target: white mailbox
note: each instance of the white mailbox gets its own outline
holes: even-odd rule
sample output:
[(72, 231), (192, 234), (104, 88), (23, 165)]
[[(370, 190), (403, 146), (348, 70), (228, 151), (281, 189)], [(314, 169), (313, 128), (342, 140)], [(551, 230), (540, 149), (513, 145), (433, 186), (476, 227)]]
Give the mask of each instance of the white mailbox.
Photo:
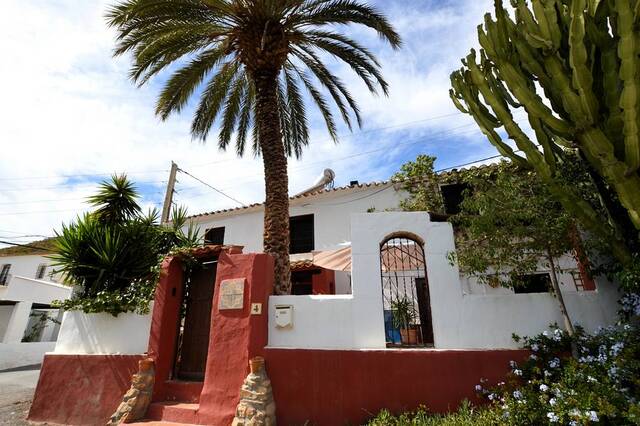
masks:
[(275, 310), (275, 322), (277, 328), (287, 328), (293, 326), (293, 320), (292, 316), (293, 312), (293, 306), (289, 305), (276, 305)]

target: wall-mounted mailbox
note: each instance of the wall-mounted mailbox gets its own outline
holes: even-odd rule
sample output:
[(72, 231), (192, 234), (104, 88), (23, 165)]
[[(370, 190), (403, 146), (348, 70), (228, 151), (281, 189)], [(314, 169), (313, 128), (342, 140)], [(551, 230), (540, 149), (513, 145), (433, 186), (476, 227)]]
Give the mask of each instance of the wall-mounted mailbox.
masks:
[(277, 328), (287, 328), (293, 326), (293, 306), (289, 305), (276, 305), (275, 310), (275, 322)]

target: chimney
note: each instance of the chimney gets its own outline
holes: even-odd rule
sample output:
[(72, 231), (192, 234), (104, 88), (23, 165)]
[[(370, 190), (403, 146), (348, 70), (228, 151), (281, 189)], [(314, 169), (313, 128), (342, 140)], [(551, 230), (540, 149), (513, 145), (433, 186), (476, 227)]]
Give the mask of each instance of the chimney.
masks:
[(353, 186), (351, 187), (359, 185), (359, 181), (357, 180), (353, 180), (351, 181), (350, 182), (350, 186)]

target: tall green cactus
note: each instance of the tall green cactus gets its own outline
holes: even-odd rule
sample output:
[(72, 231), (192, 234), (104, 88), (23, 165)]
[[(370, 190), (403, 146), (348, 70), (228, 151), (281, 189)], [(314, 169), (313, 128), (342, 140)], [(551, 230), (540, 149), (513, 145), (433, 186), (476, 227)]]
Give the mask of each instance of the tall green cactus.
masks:
[[(559, 200), (591, 230), (612, 241), (612, 250), (619, 259), (626, 261), (629, 255), (620, 235), (604, 224), (595, 210), (570, 188), (562, 184), (556, 175), (556, 167), (563, 149), (577, 149), (595, 172), (609, 185), (626, 211), (637, 234), (640, 226), (640, 0), (511, 0), (512, 14), (503, 5), (502, 0), (495, 0), (495, 18), (486, 13), (484, 24), (478, 26), (478, 37), (481, 47), (479, 55), (473, 50), (463, 61), (463, 67), (452, 74), (450, 96), (459, 110), (472, 116), (493, 145), (504, 155), (518, 163), (535, 169), (550, 186)], [(535, 142), (514, 119), (514, 113), (522, 109), (527, 112), (529, 125), (535, 134)], [(499, 128), (503, 128), (519, 149), (515, 152), (499, 135)]]

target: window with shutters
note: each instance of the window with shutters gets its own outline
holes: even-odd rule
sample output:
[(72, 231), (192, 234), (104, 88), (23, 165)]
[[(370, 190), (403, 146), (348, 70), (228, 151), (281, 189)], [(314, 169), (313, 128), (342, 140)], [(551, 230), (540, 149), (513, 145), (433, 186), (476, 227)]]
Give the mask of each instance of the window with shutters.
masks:
[(43, 279), (45, 275), (46, 269), (48, 265), (46, 264), (40, 264), (38, 267), (36, 274), (36, 279)]
[(11, 264), (4, 264), (0, 270), (0, 285), (7, 285), (8, 280), (9, 276), (9, 272), (11, 268)]

